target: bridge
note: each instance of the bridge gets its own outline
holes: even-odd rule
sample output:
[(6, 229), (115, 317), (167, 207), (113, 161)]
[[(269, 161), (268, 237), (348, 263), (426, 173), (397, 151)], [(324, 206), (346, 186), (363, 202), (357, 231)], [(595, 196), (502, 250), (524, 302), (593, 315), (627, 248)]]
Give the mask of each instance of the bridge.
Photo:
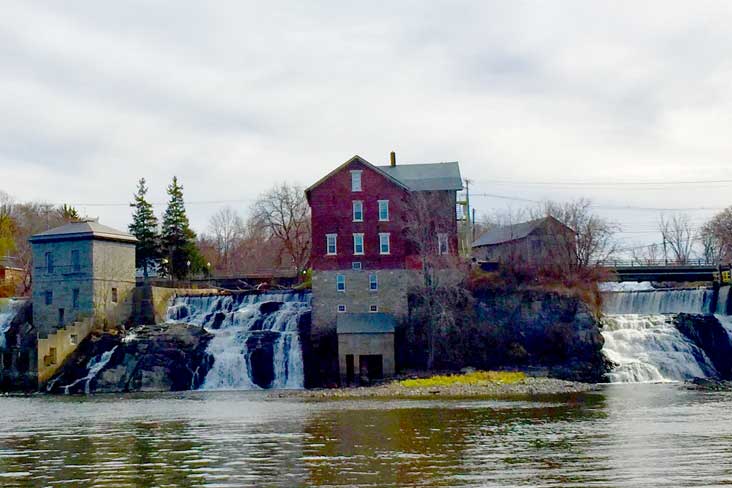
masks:
[[(711, 282), (720, 280), (719, 272), (729, 272), (731, 266), (707, 263), (703, 261), (694, 261), (682, 264), (668, 262), (637, 263), (616, 261), (605, 263), (606, 268), (617, 276), (617, 281), (625, 282), (632, 281), (650, 281), (689, 282), (702, 281)], [(724, 274), (727, 279), (729, 274)]]

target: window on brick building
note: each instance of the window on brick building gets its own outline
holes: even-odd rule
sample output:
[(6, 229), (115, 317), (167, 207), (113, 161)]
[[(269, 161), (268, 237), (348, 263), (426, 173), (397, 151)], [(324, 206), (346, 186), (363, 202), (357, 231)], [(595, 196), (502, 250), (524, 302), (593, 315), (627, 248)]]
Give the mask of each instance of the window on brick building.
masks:
[(337, 255), (337, 234), (326, 234), (326, 255)]
[(379, 200), (378, 202), (379, 214), (379, 221), (389, 221), (389, 201), (387, 200)]
[(346, 305), (344, 304), (339, 304), (337, 307), (338, 312), (342, 313), (345, 312), (346, 312)]
[(439, 235), (438, 233), (438, 254), (441, 255), (449, 254), (448, 235), (444, 233), (440, 233)]
[(361, 201), (353, 201), (353, 221), (356, 222), (363, 222), (364, 218), (363, 207), (363, 202)]
[(358, 271), (362, 270), (362, 264), (359, 260), (359, 262), (352, 262), (352, 270)]
[(378, 289), (378, 278), (376, 274), (370, 274), (369, 277), (369, 290), (372, 291), (377, 291)]
[(346, 284), (345, 275), (339, 274), (336, 277), (336, 290), (339, 292), (345, 292), (346, 288)]
[(351, 173), (351, 180), (352, 192), (358, 192), (362, 191), (362, 170), (352, 170)]
[(353, 234), (354, 248), (354, 255), (364, 255), (364, 234), (360, 233), (355, 233), (357, 234)]
[(380, 254), (385, 255), (390, 253), (390, 233), (380, 233), (379, 238)]

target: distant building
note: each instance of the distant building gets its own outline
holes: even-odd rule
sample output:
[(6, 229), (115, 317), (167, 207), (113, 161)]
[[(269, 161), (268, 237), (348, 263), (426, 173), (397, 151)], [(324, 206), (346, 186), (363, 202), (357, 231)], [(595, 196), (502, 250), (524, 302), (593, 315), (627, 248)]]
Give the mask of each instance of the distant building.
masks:
[(39, 381), (41, 385), (88, 334), (94, 326), (104, 327), (122, 324), (129, 319), (132, 311), (132, 297), (135, 286), (135, 238), (128, 234), (102, 225), (95, 221), (73, 222), (31, 237), (33, 260), (32, 280), (33, 322), (38, 332)]
[(570, 263), (576, 261), (576, 232), (552, 216), (512, 225), (494, 227), (477, 239), (473, 244), (473, 257), (479, 261), (491, 263), (523, 265), (533, 267), (548, 263)]
[(5, 285), (13, 289), (17, 286), (22, 283), (24, 276), (24, 271), (22, 267), (18, 265), (17, 261), (13, 258), (8, 256), (4, 258), (0, 258), (0, 287)]
[[(433, 210), (428, 220), (419, 224), (427, 230), (436, 254), (457, 255), (458, 245), (456, 205), (456, 192), (463, 188), (458, 162), (398, 165), (392, 152), (391, 165), (376, 166), (356, 155), (306, 189), (306, 195), (311, 208), (312, 230), (311, 262), (312, 266), (313, 313), (312, 340), (316, 355), (321, 359), (321, 375), (331, 378), (338, 377), (337, 371), (345, 367), (345, 363), (339, 367), (333, 339), (337, 332), (337, 325), (346, 314), (388, 314), (396, 321), (407, 315), (407, 293), (416, 270), (420, 268), (420, 262), (405, 230), (416, 202), (427, 202)], [(393, 357), (393, 340), (389, 350), (371, 356), (381, 356), (382, 366), (377, 369), (375, 357), (365, 366), (391, 373), (385, 357)], [(353, 357), (354, 365), (359, 365), (359, 358)]]

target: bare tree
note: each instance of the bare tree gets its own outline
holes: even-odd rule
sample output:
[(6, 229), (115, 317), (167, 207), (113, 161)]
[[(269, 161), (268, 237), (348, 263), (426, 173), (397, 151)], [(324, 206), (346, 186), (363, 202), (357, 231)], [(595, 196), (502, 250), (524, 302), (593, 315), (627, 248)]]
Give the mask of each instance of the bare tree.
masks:
[(669, 218), (662, 215), (659, 222), (659, 230), (664, 240), (666, 251), (664, 259), (668, 259), (668, 252), (669, 250), (674, 261), (678, 264), (686, 264), (691, 260), (695, 237), (690, 218), (687, 214), (675, 214)]
[(230, 273), (234, 271), (231, 260), (233, 250), (241, 241), (245, 232), (243, 221), (237, 212), (228, 206), (221, 209), (212, 216), (209, 222), (209, 228), (218, 253), (218, 269), (226, 273)]
[(728, 262), (732, 261), (732, 206), (717, 214), (705, 224), (701, 229), (699, 235), (702, 245), (705, 259), (710, 263)]
[(592, 213), (592, 205), (589, 199), (579, 199), (574, 201), (565, 203), (547, 202), (540, 207), (539, 212), (545, 216), (552, 216), (576, 232), (576, 239), (573, 243), (559, 236), (562, 240), (558, 243), (559, 247), (564, 249), (565, 258), (574, 263), (574, 267), (581, 270), (592, 268), (609, 260), (615, 253), (617, 248), (614, 238), (615, 232), (619, 230), (619, 226), (607, 221)]
[(457, 243), (452, 236), (450, 226), (452, 221), (448, 212), (454, 211), (445, 196), (439, 192), (416, 192), (407, 196), (404, 229), (405, 238), (408, 244), (408, 254), (417, 257), (419, 261), (418, 282), (413, 289), (415, 295), (423, 305), (422, 322), (427, 343), (427, 368), (432, 369), (435, 363), (436, 343), (441, 331), (455, 324), (457, 311), (454, 305), (462, 289), (459, 285), (467, 275), (458, 256)]
[(283, 254), (287, 255), (291, 264), (295, 267), (299, 279), (309, 260), (311, 244), (310, 211), (302, 188), (284, 183), (273, 188), (261, 196), (252, 209), (252, 221), (254, 226), (264, 230), (267, 236), (281, 243)]

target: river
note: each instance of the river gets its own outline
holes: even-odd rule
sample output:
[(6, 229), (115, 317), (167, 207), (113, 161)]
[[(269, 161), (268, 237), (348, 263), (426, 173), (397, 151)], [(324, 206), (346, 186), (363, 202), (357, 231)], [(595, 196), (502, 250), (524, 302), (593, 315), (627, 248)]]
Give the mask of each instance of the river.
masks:
[(598, 393), (536, 401), (431, 400), (421, 401), (345, 401), (309, 402), (268, 399), (262, 392), (203, 392), (127, 396), (0, 398), (0, 486), (371, 486), (600, 486), (615, 487), (720, 485), (732, 479), (732, 392), (690, 392), (679, 384), (646, 384), (642, 385), (607, 385)]

